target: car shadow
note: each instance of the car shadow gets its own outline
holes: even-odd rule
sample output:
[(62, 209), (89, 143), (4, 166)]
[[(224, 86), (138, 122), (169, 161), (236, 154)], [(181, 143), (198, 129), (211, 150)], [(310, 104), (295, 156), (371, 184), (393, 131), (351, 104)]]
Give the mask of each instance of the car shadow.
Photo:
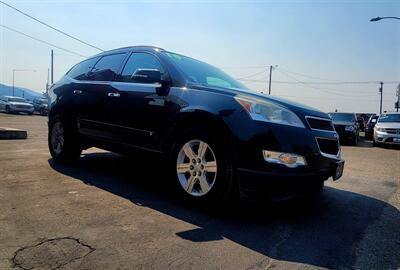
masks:
[[(328, 187), (324, 191), (321, 196), (313, 200), (298, 200), (281, 203), (262, 203), (244, 202), (221, 211), (213, 211), (208, 208), (201, 208), (189, 206), (177, 197), (167, 180), (162, 166), (151, 157), (127, 158), (113, 153), (103, 152), (83, 155), (77, 163), (69, 165), (60, 164), (49, 158), (50, 166), (61, 173), (69, 176), (88, 185), (97, 187), (129, 200), (134, 204), (150, 208), (199, 227), (192, 230), (176, 232), (177, 236), (189, 241), (198, 242), (216, 241), (226, 238), (240, 245), (275, 259), (306, 264), (333, 269), (344, 268), (350, 268), (354, 265), (355, 251), (356, 244), (362, 239), (367, 226), (379, 218), (384, 208), (389, 210), (398, 223), (400, 219), (399, 211), (385, 202), (360, 194)], [(386, 267), (396, 269), (400, 266), (400, 258), (387, 258)]]

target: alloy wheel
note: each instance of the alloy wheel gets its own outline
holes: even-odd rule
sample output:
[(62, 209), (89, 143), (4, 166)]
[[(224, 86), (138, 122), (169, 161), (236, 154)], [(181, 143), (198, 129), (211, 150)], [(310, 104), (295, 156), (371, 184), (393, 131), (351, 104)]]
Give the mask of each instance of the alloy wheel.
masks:
[(176, 167), (177, 175), (181, 186), (187, 193), (193, 196), (203, 196), (210, 192), (215, 183), (217, 172), (217, 164), (216, 157), (212, 149), (206, 142), (199, 140), (191, 140), (183, 145), (178, 155)]

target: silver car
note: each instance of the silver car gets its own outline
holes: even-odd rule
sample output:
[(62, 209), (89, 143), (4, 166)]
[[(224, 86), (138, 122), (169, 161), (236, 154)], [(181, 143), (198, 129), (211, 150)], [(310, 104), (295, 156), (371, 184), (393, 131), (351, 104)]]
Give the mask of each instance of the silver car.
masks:
[(33, 114), (34, 110), (34, 106), (32, 104), (28, 103), (28, 101), (23, 98), (11, 96), (4, 96), (0, 98), (0, 111), (3, 111), (7, 113), (20, 113), (20, 112), (29, 114)]
[(375, 145), (380, 143), (393, 144), (400, 144), (400, 113), (385, 113), (387, 114), (382, 114), (379, 118), (377, 123), (374, 128), (374, 134), (373, 141)]

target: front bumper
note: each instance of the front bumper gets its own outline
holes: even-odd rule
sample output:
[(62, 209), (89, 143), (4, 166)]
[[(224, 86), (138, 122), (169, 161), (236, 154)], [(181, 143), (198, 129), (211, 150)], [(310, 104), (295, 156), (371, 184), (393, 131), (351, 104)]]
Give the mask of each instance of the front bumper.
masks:
[[(303, 193), (303, 191), (312, 189), (334, 175), (337, 164), (341, 159), (340, 144), (339, 146), (337, 133), (334, 131), (312, 130), (307, 128), (302, 128), (252, 121), (252, 127), (243, 128), (237, 133), (241, 135), (235, 145), (237, 150), (236, 154), (239, 177), (239, 185), (242, 192), (256, 194), (261, 194), (261, 197), (271, 197), (269, 193), (273, 195), (283, 195), (289, 193)], [(295, 154), (304, 157), (306, 161), (306, 165), (293, 168), (289, 168), (282, 164), (275, 164), (265, 161), (261, 150), (267, 150)], [(321, 144), (316, 141), (320, 139), (330, 141), (337, 144), (337, 153), (332, 153), (323, 152), (324, 149)]]
[(340, 141), (351, 141), (355, 140), (356, 136), (356, 132), (354, 131), (340, 131), (342, 132), (338, 132), (339, 137)]
[(400, 134), (393, 134), (385, 132), (375, 131), (374, 134), (374, 141), (378, 143), (393, 144), (400, 144)]

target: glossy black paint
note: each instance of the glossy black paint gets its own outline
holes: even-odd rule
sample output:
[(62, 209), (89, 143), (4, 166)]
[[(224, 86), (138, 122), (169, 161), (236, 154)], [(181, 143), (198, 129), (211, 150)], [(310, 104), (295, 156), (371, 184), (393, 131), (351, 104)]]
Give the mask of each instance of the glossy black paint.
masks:
[[(241, 176), (240, 184), (243, 189), (252, 189), (259, 184), (263, 184), (280, 179), (298, 183), (312, 179), (320, 181), (332, 176), (332, 167), (340, 158), (340, 154), (335, 157), (327, 157), (320, 152), (316, 137), (338, 140), (336, 132), (331, 130), (314, 130), (309, 127), (305, 117), (310, 116), (330, 120), (327, 114), (309, 107), (247, 90), (203, 86), (190, 83), (182, 72), (159, 49), (152, 47), (129, 47), (102, 53), (96, 56), (100, 56), (116, 53), (126, 53), (125, 63), (132, 52), (142, 52), (151, 54), (158, 58), (168, 75), (162, 83), (132, 83), (118, 81), (124, 63), (113, 81), (79, 81), (65, 76), (50, 89), (51, 105), (49, 115), (49, 123), (55, 116), (60, 115), (76, 123), (77, 132), (85, 142), (86, 147), (95, 146), (117, 152), (127, 153), (134, 148), (138, 148), (167, 155), (171, 143), (180, 131), (188, 126), (207, 125), (218, 130), (226, 139), (226, 143), (232, 145), (236, 167)], [(293, 111), (301, 120), (306, 128), (296, 127), (252, 120), (247, 113), (234, 98), (237, 95), (245, 95), (268, 100), (281, 105)], [(290, 169), (282, 165), (266, 163), (263, 158), (262, 150), (280, 151), (304, 156), (307, 161), (307, 166)]]

